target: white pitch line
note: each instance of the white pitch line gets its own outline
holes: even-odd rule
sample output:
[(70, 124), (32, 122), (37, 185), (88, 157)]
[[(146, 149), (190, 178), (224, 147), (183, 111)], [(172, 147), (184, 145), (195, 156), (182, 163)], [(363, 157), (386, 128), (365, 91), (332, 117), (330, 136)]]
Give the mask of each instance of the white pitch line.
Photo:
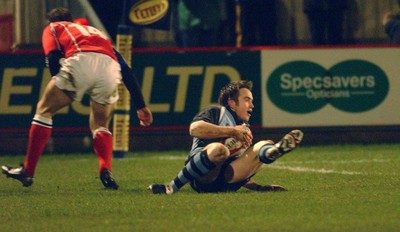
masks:
[(163, 157), (158, 157), (158, 159), (165, 160), (184, 160), (188, 157), (184, 156), (161, 156)]
[(311, 172), (318, 173), (329, 174), (334, 173), (334, 174), (353, 175), (365, 175), (365, 173), (349, 171), (339, 171), (327, 169), (317, 169), (301, 167), (286, 166), (278, 165), (270, 165), (272, 166), (268, 166), (268, 168), (279, 169), (283, 170), (287, 170), (297, 172)]
[[(349, 171), (340, 171), (325, 169), (317, 169), (301, 167), (286, 166), (280, 165), (269, 165), (268, 168), (272, 168), (276, 169), (287, 170), (297, 172), (310, 172), (328, 174), (332, 173), (336, 174), (351, 175), (365, 175), (365, 173)], [(182, 160), (186, 159), (186, 157), (180, 156), (159, 156), (155, 157), (151, 157), (153, 158), (167, 160)], [(384, 162), (386, 161), (378, 160), (373, 160), (375, 161), (367, 160), (353, 160), (349, 162), (362, 162), (360, 163), (367, 162)], [(347, 163), (346, 161), (337, 161), (338, 162), (342, 162)], [(336, 161), (331, 161), (332, 163)], [(307, 163), (309, 162), (305, 162), (303, 163)]]
[(392, 160), (378, 159), (360, 159), (356, 160), (316, 160), (298, 161), (287, 161), (284, 163), (295, 164), (308, 164), (319, 163), (338, 164), (358, 163), (381, 163), (392, 162)]
[[(325, 168), (319, 169), (309, 168), (298, 166), (281, 165), (277, 164), (273, 164), (269, 165), (264, 165), (263, 168), (270, 168), (283, 170), (287, 170), (295, 172), (310, 172), (326, 174), (330, 174), (355, 175), (368, 175), (373, 173), (358, 172), (352, 171), (340, 171), (329, 169), (323, 169)], [(381, 163), (388, 162), (392, 162), (392, 160), (378, 159), (361, 159), (357, 160), (346, 160), (326, 161), (328, 160), (323, 161), (315, 160), (316, 161), (311, 160), (305, 161), (296, 161), (284, 162), (287, 164), (297, 165), (315, 163), (333, 163), (331, 164), (338, 163), (366, 163), (377, 162)], [(184, 155), (180, 156), (176, 156), (170, 155), (172, 156), (160, 155), (162, 156), (140, 157), (129, 157), (122, 159), (118, 159), (119, 161), (123, 161), (141, 159), (145, 158), (146, 159), (170, 160), (186, 160), (187, 156)], [(393, 173), (391, 174), (385, 174), (387, 175), (398, 176), (398, 173)], [(374, 175), (384, 175), (381, 173), (374, 173)]]

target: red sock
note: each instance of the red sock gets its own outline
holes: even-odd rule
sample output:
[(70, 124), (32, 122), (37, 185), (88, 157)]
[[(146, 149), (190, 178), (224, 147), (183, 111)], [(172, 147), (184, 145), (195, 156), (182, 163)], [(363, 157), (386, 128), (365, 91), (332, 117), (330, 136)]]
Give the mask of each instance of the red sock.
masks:
[(99, 174), (100, 174), (102, 170), (107, 169), (111, 172), (112, 151), (113, 147), (113, 140), (111, 132), (108, 129), (101, 127), (94, 131), (94, 133), (93, 148), (98, 158), (99, 164)]
[(52, 120), (50, 119), (35, 115), (30, 130), (29, 134), (28, 147), (24, 164), (25, 171), (28, 176), (33, 177), (39, 160), (48, 141), (51, 135), (52, 129)]

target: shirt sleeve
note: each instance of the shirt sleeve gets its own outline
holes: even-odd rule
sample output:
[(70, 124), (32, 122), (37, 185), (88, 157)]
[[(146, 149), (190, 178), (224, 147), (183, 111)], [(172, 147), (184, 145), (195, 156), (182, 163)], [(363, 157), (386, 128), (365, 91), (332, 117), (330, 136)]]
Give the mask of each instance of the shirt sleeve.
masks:
[(42, 36), (42, 44), (45, 56), (48, 56), (49, 52), (55, 50), (60, 50), (60, 49), (57, 43), (55, 36), (52, 32), (49, 24), (44, 30)]
[(213, 106), (215, 107), (210, 107), (206, 108), (201, 111), (193, 118), (192, 123), (198, 121), (203, 121), (208, 122), (213, 124), (218, 125), (219, 118), (220, 112), (220, 107), (217, 107)]

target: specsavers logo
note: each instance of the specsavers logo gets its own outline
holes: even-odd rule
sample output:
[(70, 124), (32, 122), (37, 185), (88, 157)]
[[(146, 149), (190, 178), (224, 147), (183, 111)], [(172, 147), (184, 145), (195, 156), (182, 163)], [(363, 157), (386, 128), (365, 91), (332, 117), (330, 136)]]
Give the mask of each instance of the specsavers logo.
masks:
[(340, 110), (353, 113), (369, 111), (379, 105), (386, 98), (389, 88), (389, 84), (387, 76), (381, 68), (370, 62), (363, 60), (347, 60), (335, 65), (328, 70), (316, 63), (305, 61), (296, 61), (284, 64), (272, 72), (267, 82), (267, 93), (272, 102), (281, 109), (289, 112), (303, 114), (313, 112), (323, 108), (326, 104), (330, 104), (334, 107)]

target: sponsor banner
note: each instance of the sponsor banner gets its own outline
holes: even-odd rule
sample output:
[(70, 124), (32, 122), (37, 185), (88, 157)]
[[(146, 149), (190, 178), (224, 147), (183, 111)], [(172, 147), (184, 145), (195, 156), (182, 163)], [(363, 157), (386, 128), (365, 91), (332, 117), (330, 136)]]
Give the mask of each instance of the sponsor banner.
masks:
[[(132, 66), (141, 86), (145, 100), (153, 113), (154, 121), (152, 128), (175, 127), (180, 128), (188, 126), (196, 113), (202, 108), (211, 104), (218, 104), (219, 89), (231, 81), (243, 79), (248, 79), (253, 81), (255, 85), (254, 94), (254, 103), (256, 107), (250, 122), (255, 125), (261, 125), (261, 111), (260, 78), (260, 51), (205, 51), (203, 52), (168, 52), (132, 53)], [(40, 54), (29, 54), (25, 55), (0, 55), (0, 132), (14, 132), (19, 129), (29, 129), (35, 111), (35, 107), (50, 78), (50, 74), (44, 63), (44, 56)], [(53, 121), (55, 130), (66, 129), (62, 131), (88, 131), (89, 100), (86, 95), (82, 103), (75, 102), (70, 106), (63, 109), (55, 116)], [(139, 127), (135, 107), (131, 105), (130, 122), (131, 127)]]
[[(51, 77), (49, 70), (45, 66), (45, 59), (43, 55), (39, 54), (31, 54), (27, 55), (0, 55), (0, 129), (12, 129), (10, 130), (25, 128), (29, 128), (35, 112), (36, 105), (47, 84)], [(60, 121), (63, 127), (71, 127), (88, 126), (89, 100), (86, 96), (82, 102), (75, 102), (70, 106), (61, 109), (55, 117), (56, 119), (54, 124), (56, 128)]]
[(132, 62), (133, 69), (141, 84), (144, 97), (154, 114), (155, 125), (183, 125), (188, 126), (195, 115), (198, 111), (207, 106), (213, 104), (218, 104), (219, 91), (223, 86), (232, 81), (243, 79), (251, 80), (254, 84), (254, 92), (253, 90), (255, 108), (252, 115), (250, 124), (261, 126), (261, 98), (260, 91), (261, 87), (260, 82), (260, 51), (199, 51), (195, 52), (171, 52), (149, 53), (133, 53)]
[(325, 48), (321, 49), (263, 50), (261, 56), (263, 113), (262, 118), (262, 127), (324, 126), (400, 125), (400, 111), (396, 110), (400, 96), (399, 88), (400, 82), (398, 71), (398, 58), (400, 54), (400, 48), (350, 48), (346, 49)]
[(170, 22), (171, 8), (170, 4), (168, 0), (127, 0), (129, 4), (126, 10), (129, 11), (125, 14), (128, 16), (128, 21), (132, 26), (137, 27), (143, 27), (155, 29), (168, 30), (170, 29)]

